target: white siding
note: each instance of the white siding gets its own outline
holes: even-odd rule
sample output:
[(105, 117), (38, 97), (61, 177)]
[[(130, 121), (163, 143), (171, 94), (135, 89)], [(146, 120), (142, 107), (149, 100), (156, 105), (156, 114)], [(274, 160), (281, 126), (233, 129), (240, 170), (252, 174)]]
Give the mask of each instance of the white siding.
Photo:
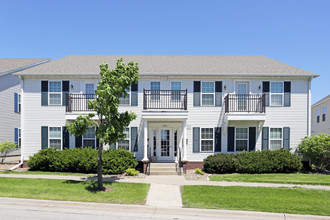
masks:
[[(143, 122), (142, 118), (143, 110), (143, 89), (150, 89), (150, 81), (161, 81), (161, 89), (165, 90), (170, 89), (170, 81), (182, 81), (181, 89), (188, 89), (188, 104), (187, 137), (188, 141), (187, 148), (187, 159), (190, 161), (201, 161), (209, 155), (214, 153), (193, 153), (192, 148), (192, 127), (223, 127), (224, 108), (220, 107), (193, 107), (193, 79), (162, 80), (158, 78), (154, 79), (142, 79), (139, 81), (138, 106), (120, 106), (120, 111), (128, 110), (136, 113), (138, 118), (129, 125), (132, 127), (138, 127), (139, 149), (135, 154), (138, 159), (143, 159)], [(41, 126), (64, 126), (66, 122), (65, 119), (65, 106), (41, 106), (40, 83), (41, 79), (26, 79), (24, 83), (24, 93), (23, 110), (24, 122), (23, 126), (24, 130), (23, 143), (24, 148), (23, 155), (31, 155), (40, 150), (41, 140)], [(266, 107), (266, 120), (263, 126), (272, 127), (290, 127), (290, 140), (291, 148), (295, 149), (299, 143), (301, 138), (307, 135), (307, 116), (308, 80), (301, 79), (297, 80), (289, 79), (291, 82), (291, 107)], [(235, 84), (238, 81), (248, 81), (251, 93), (262, 93), (262, 89), (258, 88), (262, 85), (262, 81), (268, 81), (268, 78), (254, 80), (228, 79), (215, 78), (204, 80), (206, 81), (223, 81), (223, 87), (226, 86), (226, 90), (223, 90), (223, 98), (228, 93), (232, 93), (236, 91)], [(71, 93), (85, 93), (84, 83), (94, 81), (86, 79), (70, 79), (70, 85)], [(236, 121), (234, 122), (229, 122), (228, 126), (243, 126), (248, 127), (250, 126), (257, 127), (258, 123), (255, 121), (248, 121), (242, 122)], [(227, 136), (222, 136), (222, 152), (227, 152)], [(256, 150), (261, 150), (261, 132), (258, 133)], [(74, 145), (74, 141), (71, 137), (70, 145)], [(205, 81), (197, 78), (196, 80), (201, 81)], [(279, 80), (284, 81), (284, 77)], [(160, 117), (159, 121), (163, 121)]]
[(20, 93), (20, 81), (18, 77), (9, 74), (4, 76), (0, 77), (0, 104), (1, 102), (0, 109), (0, 143), (7, 140), (7, 141), (14, 142), (14, 128), (20, 128), (20, 113), (14, 113), (14, 93)]

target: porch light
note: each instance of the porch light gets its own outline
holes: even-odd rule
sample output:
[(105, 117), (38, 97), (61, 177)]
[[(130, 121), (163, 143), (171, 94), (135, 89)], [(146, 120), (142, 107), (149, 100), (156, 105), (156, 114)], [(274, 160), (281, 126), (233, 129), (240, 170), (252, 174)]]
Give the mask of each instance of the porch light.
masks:
[(261, 85), (260, 84), (258, 88), (259, 88), (260, 91), (261, 89)]
[(224, 87), (224, 90), (228, 89), (227, 88), (226, 84)]

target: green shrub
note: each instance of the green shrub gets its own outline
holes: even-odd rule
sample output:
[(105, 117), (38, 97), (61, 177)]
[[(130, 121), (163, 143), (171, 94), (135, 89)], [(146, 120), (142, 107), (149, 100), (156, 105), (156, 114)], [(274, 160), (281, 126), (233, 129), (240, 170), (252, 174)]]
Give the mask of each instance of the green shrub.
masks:
[(108, 149), (110, 150), (103, 151), (103, 158), (102, 156), (103, 161), (103, 165), (102, 169), (104, 174), (119, 174), (124, 173), (127, 169), (131, 168), (135, 169), (135, 168), (138, 164), (137, 160), (135, 159), (133, 154), (132, 153), (122, 149), (113, 150), (115, 149)]
[(220, 153), (220, 154), (208, 156), (204, 161), (203, 163), (204, 171), (208, 173), (231, 173), (236, 171), (237, 164), (236, 159), (236, 155), (234, 154), (228, 154)]
[[(97, 160), (98, 152), (94, 149), (90, 147), (86, 148), (82, 148), (66, 149), (61, 151), (51, 148), (46, 149), (40, 151), (34, 155), (29, 159), (28, 164), (31, 170), (65, 172), (88, 173), (97, 173)], [(119, 174), (124, 173), (126, 169), (131, 168), (135, 168), (138, 163), (134, 157), (132, 153), (121, 149), (116, 150), (107, 150), (103, 151), (102, 155), (103, 163), (102, 169), (104, 174)]]
[(195, 170), (196, 175), (197, 174), (204, 175), (204, 173), (201, 169), (197, 168)]
[(0, 163), (2, 164), (6, 158), (8, 153), (17, 149), (17, 145), (14, 143), (7, 141), (5, 141), (0, 144)]
[(291, 154), (288, 150), (282, 149), (272, 151), (266, 150), (253, 152), (244, 152), (236, 154), (219, 154), (207, 157), (204, 161), (204, 168), (205, 172), (212, 173), (219, 173), (217, 174), (226, 173), (286, 173), (297, 172), (302, 168), (302, 164), (298, 156)]
[(134, 176), (139, 174), (139, 171), (138, 171), (134, 169), (130, 168), (131, 169), (128, 169), (125, 171), (128, 176)]
[(313, 166), (318, 170), (322, 171), (326, 170), (330, 170), (330, 135), (328, 134), (320, 134), (315, 136), (307, 137), (303, 138), (297, 149), (298, 154), (299, 154), (309, 159)]

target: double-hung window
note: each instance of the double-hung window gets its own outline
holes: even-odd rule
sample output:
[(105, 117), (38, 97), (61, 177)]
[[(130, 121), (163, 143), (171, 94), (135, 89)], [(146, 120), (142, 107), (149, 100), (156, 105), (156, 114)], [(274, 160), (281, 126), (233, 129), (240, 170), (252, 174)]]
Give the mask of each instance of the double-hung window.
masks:
[(283, 106), (283, 93), (284, 95), (283, 86), (283, 82), (271, 82), (271, 96), (270, 94), (271, 100), (271, 106)]
[(18, 112), (21, 112), (21, 96), (22, 95), (18, 94)]
[(320, 109), (317, 109), (317, 123), (321, 122), (320, 121)]
[(322, 111), (322, 121), (325, 121), (326, 119), (326, 108), (327, 107), (323, 106)]
[(181, 86), (181, 82), (171, 82), (171, 89), (172, 91), (171, 100), (180, 100)]
[(270, 150), (276, 150), (281, 148), (282, 146), (282, 128), (270, 128)]
[(119, 141), (118, 144), (118, 149), (123, 149), (128, 151), (130, 150), (129, 137), (129, 128), (126, 128), (123, 133), (124, 133), (125, 137), (124, 139)]
[(151, 93), (151, 100), (160, 100), (160, 82), (151, 82), (150, 85), (150, 90), (152, 90)]
[(49, 105), (60, 105), (62, 104), (61, 99), (62, 101), (62, 87), (62, 82), (60, 81), (50, 81), (49, 84)]
[(120, 104), (125, 105), (129, 105), (130, 103), (130, 89), (127, 89), (125, 90), (127, 93), (126, 97), (121, 97), (119, 98), (120, 102)]
[(205, 106), (214, 106), (214, 90), (215, 92), (214, 86), (214, 82), (202, 82), (202, 105)]
[(214, 133), (213, 128), (201, 128), (201, 152), (213, 152), (213, 148), (214, 144), (213, 145), (214, 139), (213, 135)]
[(95, 129), (96, 128), (88, 128), (88, 129), (83, 136), (83, 147), (90, 147), (95, 148), (96, 144)]
[(248, 128), (236, 128), (236, 151), (247, 151), (248, 149)]
[(21, 145), (21, 130), (19, 127), (18, 132), (18, 146), (20, 149)]
[(60, 150), (61, 148), (61, 127), (49, 127), (49, 147), (54, 148)]

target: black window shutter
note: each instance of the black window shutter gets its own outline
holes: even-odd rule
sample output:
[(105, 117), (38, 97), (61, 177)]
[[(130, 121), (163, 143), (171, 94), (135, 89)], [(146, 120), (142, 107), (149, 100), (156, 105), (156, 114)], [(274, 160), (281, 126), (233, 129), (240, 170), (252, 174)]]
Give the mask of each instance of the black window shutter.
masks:
[(249, 127), (249, 151), (255, 151), (256, 139), (256, 127)]
[(269, 149), (269, 127), (263, 127), (262, 130), (262, 150)]
[(138, 106), (138, 83), (134, 83), (134, 81), (131, 85), (131, 106)]
[(195, 81), (193, 82), (194, 90), (194, 96), (193, 105), (196, 106), (200, 106), (200, 99), (201, 85), (201, 81)]
[(48, 147), (48, 126), (42, 126), (41, 129), (41, 147), (42, 151), (43, 149), (47, 149)]
[(290, 127), (284, 127), (283, 130), (283, 145), (284, 149), (285, 149), (289, 150), (290, 148)]
[(76, 137), (75, 138), (75, 147), (77, 148), (81, 148), (82, 146), (82, 136), (78, 136)]
[(269, 98), (270, 86), (270, 82), (268, 81), (263, 81), (262, 83), (263, 87), (262, 85), (263, 93), (264, 96), (265, 94), (265, 106), (269, 106), (270, 96)]
[(63, 149), (68, 149), (69, 147), (69, 136), (70, 138), (69, 132), (65, 126), (63, 126), (62, 129), (62, 135)]
[(290, 81), (286, 81), (285, 83), (284, 81), (284, 106), (291, 106), (291, 83)]
[(138, 150), (138, 127), (131, 127), (131, 152), (137, 152)]
[(62, 81), (62, 105), (65, 106), (66, 104), (66, 97), (68, 93), (69, 95), (69, 81)]
[(227, 151), (230, 152), (234, 152), (235, 138), (235, 127), (228, 127), (227, 145), (228, 149)]
[(216, 81), (215, 84), (215, 106), (222, 106), (222, 81)]
[(200, 128), (198, 127), (193, 127), (193, 153), (197, 153), (199, 152), (200, 144)]
[(41, 81), (41, 105), (43, 106), (47, 106), (48, 104), (48, 81)]
[(221, 152), (221, 127), (215, 127), (214, 130), (215, 128), (214, 140), (215, 152)]

